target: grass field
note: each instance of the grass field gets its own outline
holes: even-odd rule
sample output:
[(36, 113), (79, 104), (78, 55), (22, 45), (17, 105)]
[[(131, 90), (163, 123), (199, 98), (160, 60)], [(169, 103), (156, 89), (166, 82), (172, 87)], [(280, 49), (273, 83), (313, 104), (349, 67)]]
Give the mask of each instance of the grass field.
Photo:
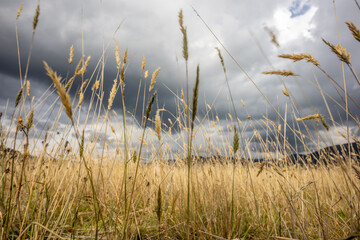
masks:
[[(141, 79), (149, 83), (138, 87), (144, 102), (139, 101), (137, 110), (143, 113), (140, 121), (127, 112), (124, 99), (126, 92), (127, 51), (120, 53), (117, 43), (114, 51), (117, 67), (117, 74), (108, 98), (104, 99), (103, 74), (93, 74), (104, 70), (105, 60), (99, 59), (96, 69), (88, 69), (89, 57), (85, 56), (77, 63), (73, 63), (74, 49), (69, 49), (69, 73), (56, 73), (56, 66), (50, 66), (44, 61), (44, 72), (54, 84), (38, 99), (32, 99), (30, 82), (25, 75), (20, 78), (21, 88), (12, 101), (15, 107), (13, 112), (1, 114), (0, 123), (0, 154), (1, 176), (0, 214), (2, 239), (356, 239), (360, 238), (360, 169), (358, 152), (349, 150), (333, 154), (321, 153), (317, 164), (304, 164), (302, 159), (293, 164), (291, 156), (298, 153), (285, 137), (291, 132), (303, 148), (310, 151), (304, 139), (305, 134), (315, 145), (319, 142), (300, 126), (316, 123), (319, 128), (329, 128), (328, 124), (337, 126), (348, 143), (360, 144), (358, 138), (346, 131), (347, 126), (317, 113), (297, 118), (294, 124), (290, 124), (289, 116), (280, 114), (272, 103), (268, 102), (270, 109), (278, 114), (280, 119), (277, 123), (269, 119), (252, 120), (248, 127), (254, 131), (253, 137), (244, 139), (242, 119), (238, 119), (230, 87), (228, 88), (230, 112), (226, 121), (228, 136), (219, 140), (210, 139), (209, 130), (221, 131), (219, 119), (209, 104), (204, 119), (197, 115), (200, 75), (200, 68), (196, 65), (196, 80), (194, 86), (189, 86), (189, 60), (187, 30), (181, 10), (179, 16), (180, 33), (183, 40), (182, 51), (185, 64), (184, 75), (185, 87), (178, 97), (178, 109), (175, 122), (162, 118), (162, 112), (167, 110), (156, 107), (156, 79), (161, 72), (161, 67), (151, 73), (147, 72), (145, 58), (139, 67)], [(358, 106), (353, 97), (326, 72), (311, 54), (285, 54), (278, 57), (295, 61), (304, 61), (321, 70), (343, 97), (344, 102), (336, 102), (345, 118), (350, 118), (360, 127), (358, 116), (352, 114), (348, 107), (348, 101)], [(323, 41), (355, 77), (347, 81), (359, 81), (351, 62), (351, 55), (340, 45), (336, 45)], [(297, 115), (299, 108), (295, 103), (296, 99), (284, 87), (282, 93), (289, 98), (289, 115)], [(59, 110), (54, 103), (41, 119), (35, 116), (49, 99), (62, 103)], [(261, 161), (254, 161), (250, 147), (253, 142), (257, 143), (262, 154)], [(113, 111), (115, 95), (121, 95), (121, 114)], [(360, 32), (353, 23), (347, 22), (349, 30), (359, 42)], [(284, 76), (294, 76), (293, 71), (273, 71), (263, 73)], [(226, 67), (222, 55), (223, 49), (216, 49), (227, 81)], [(32, 34), (35, 35), (40, 9), (36, 8)], [(194, 142), (197, 135), (202, 135), (206, 144), (200, 146)], [(75, 81), (80, 82), (74, 97), (69, 94)], [(259, 125), (268, 132), (270, 137), (263, 138), (259, 133)], [(89, 98), (88, 107), (82, 109), (85, 94)], [(57, 111), (53, 120), (48, 120), (46, 115), (53, 111)], [(39, 127), (44, 121), (51, 127), (38, 131)], [(181, 149), (181, 154), (174, 153), (172, 143)], [(319, 94), (331, 98), (319, 85)], [(59, 121), (67, 121), (66, 128), (59, 128)], [(123, 121), (120, 128), (114, 125), (115, 119)], [(112, 136), (115, 141), (106, 141), (106, 136)], [(207, 161), (196, 160), (205, 156)], [(269, 100), (258, 87), (265, 100)], [(21, 8), (16, 16), (21, 18)], [(256, 87), (256, 83), (247, 76)]]

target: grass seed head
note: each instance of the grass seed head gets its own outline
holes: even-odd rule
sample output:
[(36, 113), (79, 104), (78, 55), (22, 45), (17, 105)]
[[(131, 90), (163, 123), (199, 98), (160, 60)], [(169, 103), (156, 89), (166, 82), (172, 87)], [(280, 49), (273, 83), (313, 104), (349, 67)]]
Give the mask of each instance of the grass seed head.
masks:
[(92, 89), (93, 91), (98, 89), (99, 88), (100, 80), (96, 80), (92, 87)]
[(79, 99), (78, 106), (81, 106), (82, 102), (83, 102), (84, 96), (83, 92), (80, 92), (79, 95)]
[(194, 121), (196, 116), (197, 108), (198, 97), (199, 83), (199, 64), (197, 67), (196, 78), (196, 80), (193, 92), (192, 115), (191, 129), (193, 129), (194, 125)]
[(355, 26), (353, 22), (349, 21), (346, 21), (348, 22), (344, 22), (348, 25), (349, 30), (352, 32), (353, 36), (356, 40), (360, 42), (360, 33), (359, 29)]
[(116, 94), (117, 88), (117, 79), (114, 79), (114, 82), (112, 88), (110, 92), (110, 95), (108, 101), (108, 110), (110, 110), (113, 104), (114, 99)]
[(159, 141), (161, 140), (161, 120), (160, 116), (159, 112), (160, 114), (160, 110), (159, 108), (156, 112), (155, 119), (155, 131)]
[(278, 57), (283, 58), (285, 58), (293, 60), (295, 62), (300, 61), (305, 59), (307, 62), (311, 62), (312, 63), (316, 66), (320, 65), (319, 64), (319, 62), (310, 54), (304, 53), (300, 53), (302, 54), (284, 54), (278, 55)]
[(16, 18), (17, 20), (20, 16), (23, 9), (23, 7), (22, 9), (23, 3), (21, 3), (19, 9), (18, 9)]
[(285, 89), (283, 87), (282, 91), (285, 96), (289, 97), (290, 96), (289, 92)]
[(351, 54), (349, 53), (347, 53), (346, 49), (341, 46), (340, 44), (336, 45), (336, 46), (332, 44), (324, 39), (322, 39), (324, 43), (330, 47), (333, 52), (337, 55), (339, 59), (347, 64), (350, 64), (351, 62)]
[(28, 79), (26, 82), (26, 92), (28, 97), (31, 97), (30, 88), (30, 82)]
[(148, 104), (146, 111), (145, 118), (146, 120), (149, 119), (150, 114), (152, 107), (153, 104), (156, 96), (157, 95), (157, 91), (155, 91), (152, 96)]
[(26, 128), (27, 128), (27, 132), (29, 131), (33, 124), (33, 121), (34, 109), (31, 109), (30, 113), (29, 114), (28, 120)]
[(70, 48), (69, 58), (68, 63), (71, 64), (73, 60), (74, 52), (73, 44)]
[(33, 19), (33, 32), (35, 32), (36, 27), (37, 27), (39, 15), (40, 13), (40, 7), (38, 3), (37, 5), (35, 15)]
[(291, 71), (289, 70), (275, 70), (273, 71), (266, 71), (262, 72), (263, 74), (272, 75), (290, 76), (298, 76)]
[(234, 132), (233, 145), (234, 155), (235, 155), (239, 147), (239, 138), (236, 126), (234, 124)]
[(141, 67), (142, 71), (144, 71), (145, 67), (145, 61), (146, 63), (145, 59), (144, 55), (143, 55)]
[(124, 54), (123, 61), (125, 65), (127, 62), (127, 55), (128, 49), (126, 49)]
[(118, 70), (119, 69), (121, 64), (120, 56), (119, 51), (118, 41), (117, 43), (116, 41), (115, 52), (115, 57), (117, 65)]
[(56, 72), (54, 72), (52, 68), (48, 66), (48, 65), (44, 60), (43, 62), (44, 66), (46, 71), (47, 71), (47, 75), (51, 78), (54, 84), (57, 89), (59, 95), (63, 105), (66, 111), (67, 116), (71, 119), (72, 119), (72, 110), (70, 98), (68, 94), (69, 93), (66, 93), (64, 86), (60, 83), (61, 79), (62, 78), (58, 76)]
[(183, 35), (183, 56), (186, 61), (188, 60), (188, 44), (187, 35), (187, 31), (183, 24), (183, 14), (182, 10), (180, 10), (178, 15), (179, 21), (180, 29)]
[(158, 75), (160, 72), (161, 68), (160, 67), (158, 68), (153, 72), (152, 77), (150, 83), (149, 92), (151, 92), (156, 82), (156, 79)]
[(226, 72), (226, 68), (224, 62), (224, 60), (221, 53), (220, 49), (218, 47), (214, 48), (217, 50), (219, 58), (220, 58), (220, 61), (223, 68), (223, 71)]
[(19, 91), (16, 98), (15, 105), (15, 109), (17, 107), (22, 97), (23, 91), (23, 86)]

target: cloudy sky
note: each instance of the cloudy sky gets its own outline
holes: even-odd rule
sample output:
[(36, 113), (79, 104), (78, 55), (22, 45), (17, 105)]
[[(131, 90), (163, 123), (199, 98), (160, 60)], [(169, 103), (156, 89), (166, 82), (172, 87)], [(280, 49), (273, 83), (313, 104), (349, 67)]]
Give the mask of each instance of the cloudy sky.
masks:
[[(97, 67), (105, 47), (104, 93), (107, 98), (117, 73), (114, 51), (117, 40), (121, 57), (128, 48), (125, 95), (127, 109), (131, 114), (134, 110), (139, 83), (142, 77), (141, 66), (142, 56), (146, 57), (146, 67), (150, 75), (157, 68), (162, 67), (155, 86), (158, 91), (157, 107), (167, 109), (161, 113), (164, 122), (177, 112), (178, 99), (174, 94), (180, 95), (181, 89), (185, 89), (185, 63), (182, 57), (182, 38), (178, 23), (178, 11), (183, 8), (184, 23), (187, 27), (189, 46), (189, 68), (190, 86), (194, 85), (196, 66), (200, 64), (200, 81), (199, 118), (205, 117), (208, 103), (211, 107), (210, 119), (226, 132), (229, 121), (228, 113), (234, 116), (224, 75), (215, 47), (221, 48), (225, 62), (229, 84), (238, 116), (243, 123), (242, 132), (246, 140), (254, 136), (254, 126), (264, 137), (267, 131), (260, 120), (265, 116), (278, 124), (284, 124), (272, 106), (284, 117), (287, 110), (287, 121), (291, 126), (294, 122), (294, 111), (297, 118), (320, 112), (331, 126), (329, 131), (316, 122), (308, 123), (312, 136), (322, 144), (345, 142), (339, 131), (346, 134), (346, 114), (342, 108), (345, 104), (328, 78), (317, 67), (305, 62), (293, 63), (289, 60), (277, 58), (279, 54), (304, 52), (312, 54), (329, 75), (343, 87), (343, 75), (342, 64), (323, 42), (321, 37), (334, 44), (340, 42), (351, 54), (352, 67), (358, 72), (359, 66), (359, 43), (352, 36), (344, 21), (353, 21), (355, 25), (360, 26), (360, 11), (354, 1), (335, 1), (335, 9), (332, 1), (298, 0), (251, 1), (227, 0), (220, 1), (198, 0), (142, 0), (130, 1), (114, 0), (92, 1), (51, 1), (41, 0), (40, 5), (40, 15), (32, 49), (28, 75), (31, 85), (31, 93), (37, 101), (51, 85), (51, 81), (46, 75), (42, 64), (44, 60), (62, 76), (72, 73), (83, 52), (85, 56), (92, 56), (85, 78), (94, 82), (99, 71)], [(16, 13), (22, 1), (5, 0), (0, 3), (0, 111), (8, 113), (1, 120), (9, 119), (13, 109), (15, 98), (20, 86), (15, 24)], [(37, 1), (24, 1), (22, 13), (17, 23), (18, 29), (22, 72), (24, 76), (32, 35), (32, 23)], [(344, 73), (349, 94), (359, 104), (359, 85), (345, 64)], [(294, 71), (299, 77), (280, 77), (261, 73), (274, 69)], [(241, 70), (191, 8), (196, 10), (246, 73)], [(56, 95), (46, 99), (45, 107), (37, 109), (38, 122), (42, 122), (46, 110), (56, 99)], [(358, 125), (349, 117), (350, 133), (359, 136)], [(68, 61), (69, 49), (72, 44), (75, 50), (74, 63), (69, 67)], [(359, 108), (349, 100), (349, 108), (355, 117), (359, 117)], [(121, 114), (121, 97), (117, 94), (113, 108)], [(91, 92), (88, 88), (83, 105), (84, 109), (90, 105)], [(292, 132), (288, 131), (288, 140), (292, 147), (296, 145)], [(71, 92), (72, 100), (76, 95), (76, 86), (82, 83), (79, 78)], [(291, 95), (290, 99), (281, 93), (285, 84)], [(272, 43), (270, 32), (275, 34), (279, 47)], [(213, 139), (220, 138), (221, 132), (209, 132)], [(324, 92), (324, 98), (315, 86), (318, 82)], [(140, 121), (142, 111), (137, 111), (136, 117)], [(336, 100), (341, 106), (337, 105), (329, 96)], [(66, 123), (65, 116), (59, 123)], [(315, 145), (307, 138), (308, 145)], [(337, 122), (332, 124), (331, 117)], [(343, 98), (344, 93), (338, 90)], [(270, 105), (262, 94), (270, 101)], [(300, 128), (306, 130), (301, 123)]]

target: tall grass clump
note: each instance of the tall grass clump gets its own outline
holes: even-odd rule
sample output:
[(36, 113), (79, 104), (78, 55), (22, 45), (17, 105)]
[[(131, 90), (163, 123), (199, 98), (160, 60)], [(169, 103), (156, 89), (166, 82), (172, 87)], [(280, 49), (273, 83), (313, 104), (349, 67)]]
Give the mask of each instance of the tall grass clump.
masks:
[[(36, 28), (41, 17), (38, 3), (33, 20), (30, 50), (26, 58), (21, 55), (17, 25), (23, 10), (22, 4), (16, 14), (16, 36), (19, 71), (19, 90), (13, 100), (0, 115), (0, 168), (1, 174), (0, 211), (1, 239), (356, 239), (360, 237), (360, 172), (359, 139), (355, 132), (350, 131), (349, 119), (357, 129), (360, 125), (357, 115), (359, 108), (358, 98), (346, 89), (346, 82), (359, 82), (351, 53), (342, 45), (319, 40), (339, 64), (347, 65), (351, 79), (344, 78), (344, 85), (340, 85), (315, 56), (308, 53), (278, 54), (281, 61), (291, 60), (296, 64), (310, 64), (336, 89), (334, 96), (314, 77), (313, 82), (298, 72), (289, 70), (278, 70), (270, 64), (271, 69), (264, 69), (263, 75), (280, 78), (279, 98), (274, 102), (249, 75), (201, 16), (195, 12), (220, 46), (216, 50), (224, 79), (213, 101), (201, 108), (200, 66), (192, 66), (189, 56), (189, 40), (182, 9), (177, 15), (182, 39), (182, 56), (185, 63), (185, 89), (179, 89), (180, 95), (170, 89), (178, 103), (175, 113), (160, 104), (161, 93), (157, 87), (165, 67), (150, 69), (142, 55), (135, 110), (126, 105), (125, 100), (131, 93), (127, 88), (128, 49), (122, 50), (114, 35), (106, 45), (104, 40), (101, 56), (97, 59), (84, 54), (77, 56), (76, 47), (72, 46), (66, 60), (67, 72), (61, 73), (45, 58), (43, 62), (44, 74), (49, 81), (49, 88), (40, 96), (33, 96), (33, 87), (28, 77)], [(222, 51), (229, 57), (266, 102), (266, 112), (257, 118), (245, 97), (234, 94)], [(322, 100), (326, 110), (309, 110), (296, 98), (295, 89), (288, 87), (284, 78), (290, 81), (294, 78), (315, 88)], [(229, 113), (217, 112), (215, 103), (223, 87), (227, 88)], [(115, 65), (113, 75), (104, 71), (107, 56), (113, 56)], [(346, 24), (355, 40), (359, 41), (359, 29), (349, 20)], [(347, 144), (324, 147), (324, 143), (332, 143), (336, 133)], [(346, 122), (336, 121), (335, 114), (348, 116)], [(277, 43), (275, 34), (271, 32), (273, 43)], [(194, 81), (190, 81), (190, 72), (194, 72)], [(331, 105), (337, 106), (338, 112), (333, 112)], [(284, 108), (278, 101), (282, 96)], [(22, 59), (26, 59), (24, 67)]]

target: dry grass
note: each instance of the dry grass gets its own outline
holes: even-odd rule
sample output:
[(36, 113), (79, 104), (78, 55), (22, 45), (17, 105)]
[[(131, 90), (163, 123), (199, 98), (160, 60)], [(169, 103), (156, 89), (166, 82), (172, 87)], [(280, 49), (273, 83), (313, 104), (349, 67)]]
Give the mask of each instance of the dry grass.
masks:
[[(178, 101), (178, 111), (174, 121), (162, 119), (161, 113), (167, 109), (155, 109), (157, 95), (156, 79), (160, 72), (160, 67), (154, 71), (148, 86), (139, 84), (139, 95), (143, 87), (142, 118), (140, 122), (131, 115), (127, 114), (124, 99), (127, 93), (125, 83), (128, 53), (126, 49), (121, 63), (118, 43), (114, 46), (117, 72), (106, 106), (103, 89), (104, 77), (95, 75), (104, 65), (98, 64), (94, 69), (88, 70), (90, 57), (82, 56), (72, 75), (68, 72), (63, 79), (44, 61), (45, 69), (57, 90), (57, 96), (50, 87), (37, 101), (31, 101), (30, 110), (25, 103), (31, 99), (30, 83), (24, 74), (20, 90), (15, 99), (15, 108), (10, 120), (10, 125), (4, 125), (7, 115), (0, 115), (0, 153), (1, 175), (0, 213), (2, 239), (209, 239), (354, 239), (360, 235), (360, 170), (357, 152), (321, 154), (317, 164), (306, 164), (302, 161), (292, 162), (291, 155), (296, 151), (287, 141), (287, 133), (292, 131), (296, 140), (306, 151), (310, 151), (304, 139), (305, 134), (314, 146), (321, 147), (307, 127), (319, 122), (328, 130), (324, 115), (319, 113), (303, 116), (302, 109), (284, 85), (282, 91), (289, 101), (294, 122), (291, 127), (288, 113), (282, 116), (259, 89), (260, 92), (279, 116), (280, 121), (274, 122), (266, 116), (258, 120), (251, 118), (242, 99), (242, 106), (248, 117), (246, 125), (238, 117), (229, 84), (228, 88), (233, 112), (228, 113), (226, 123), (229, 134), (223, 134), (221, 139), (211, 139), (211, 131), (224, 132), (217, 114), (209, 104), (204, 119), (197, 117), (198, 98), (201, 87), (199, 65), (196, 69), (196, 79), (191, 103), (189, 97), (188, 72), (188, 45), (183, 13), (179, 12), (179, 23), (183, 41), (182, 51), (186, 67), (186, 102), (182, 89)], [(60, 109), (53, 105), (48, 111), (58, 111), (50, 121), (46, 115), (36, 117), (45, 101), (55, 95), (62, 104)], [(278, 57), (299, 61), (304, 60), (316, 66), (332, 81), (331, 77), (310, 54), (283, 54)], [(325, 42), (340, 60), (347, 64), (357, 80), (356, 74), (350, 63), (350, 55), (343, 47)], [(112, 111), (115, 95), (120, 87), (123, 117)], [(263, 162), (252, 161), (250, 147), (253, 142), (258, 143), (258, 151), (263, 153)], [(351, 137), (359, 145), (357, 137), (345, 134), (341, 123), (335, 123), (331, 117), (332, 124), (349, 143)], [(77, 76), (81, 81), (77, 94), (72, 101), (69, 93)], [(199, 134), (206, 140), (206, 151), (192, 142)], [(148, 72), (143, 55), (140, 78), (146, 83)], [(284, 76), (299, 76), (290, 71), (273, 71), (263, 73)], [(59, 127), (63, 107), (70, 122), (62, 128)], [(227, 84), (226, 68), (220, 49), (216, 48)], [(41, 9), (37, 6), (33, 23), (34, 34)], [(42, 120), (52, 127), (38, 131), (36, 127)], [(358, 127), (359, 121), (340, 103), (336, 102), (348, 116), (352, 116)], [(183, 154), (173, 154), (171, 143), (182, 149)], [(85, 96), (89, 96), (87, 112), (81, 111)], [(75, 52), (72, 45), (67, 62), (71, 65)], [(356, 38), (358, 34), (357, 28), (349, 22), (348, 26)], [(244, 139), (242, 135), (243, 131), (254, 131), (250, 138)], [(347, 91), (338, 86), (338, 93), (348, 95)], [(201, 159), (201, 153), (216, 157)], [(151, 121), (155, 124), (154, 130), (147, 127)], [(260, 135), (261, 130), (268, 132), (265, 138)], [(328, 94), (319, 87), (321, 96)], [(151, 119), (151, 112), (156, 110), (155, 118)], [(300, 123), (307, 128), (302, 133)], [(8, 146), (19, 151), (9, 151)], [(17, 14), (18, 20), (21, 10), (21, 6)], [(277, 37), (271, 31), (273, 40)], [(18, 119), (14, 127), (13, 119)], [(89, 78), (84, 80), (87, 73)]]

